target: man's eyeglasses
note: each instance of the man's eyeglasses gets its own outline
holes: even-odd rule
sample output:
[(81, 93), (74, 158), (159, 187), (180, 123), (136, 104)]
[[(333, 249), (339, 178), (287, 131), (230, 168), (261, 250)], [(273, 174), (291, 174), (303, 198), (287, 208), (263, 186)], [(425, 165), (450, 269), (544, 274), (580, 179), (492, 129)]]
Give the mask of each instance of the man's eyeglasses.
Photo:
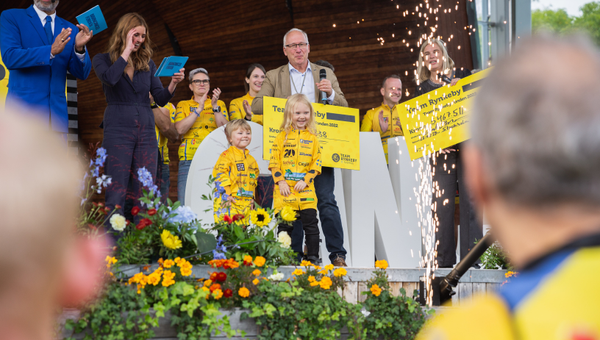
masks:
[(195, 79), (197, 80), (193, 80), (192, 83), (196, 85), (204, 84), (208, 84), (210, 82), (209, 79), (205, 79), (199, 80), (201, 79)]
[(298, 47), (302, 48), (300, 49), (305, 49), (308, 45), (308, 43), (299, 43), (295, 44), (289, 44), (284, 46), (291, 49), (296, 49)]

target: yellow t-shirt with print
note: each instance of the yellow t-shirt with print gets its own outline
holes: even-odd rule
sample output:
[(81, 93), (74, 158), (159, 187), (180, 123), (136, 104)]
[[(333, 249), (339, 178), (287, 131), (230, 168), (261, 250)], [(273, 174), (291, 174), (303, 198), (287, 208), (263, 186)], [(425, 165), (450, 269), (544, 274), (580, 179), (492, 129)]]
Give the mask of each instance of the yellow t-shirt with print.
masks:
[[(175, 115), (175, 122), (179, 122), (191, 114), (199, 114), (191, 128), (182, 136), (182, 142), (179, 148), (179, 157), (180, 161), (192, 160), (198, 147), (204, 138), (217, 128), (212, 106), (211, 99), (207, 98), (202, 109), (200, 111), (200, 104), (195, 101), (192, 96), (192, 100), (182, 101), (178, 103)], [(223, 101), (219, 100), (217, 104), (221, 109), (221, 113), (229, 120), (227, 109)]]
[[(360, 130), (364, 132), (371, 132), (369, 131), (379, 132), (384, 150), (387, 163), (388, 161), (388, 147), (387, 139), (399, 136), (403, 136), (403, 132), (400, 126), (400, 120), (395, 106), (390, 110), (389, 106), (383, 103), (382, 105), (376, 108), (367, 111), (363, 119)], [(389, 124), (386, 132), (382, 132), (379, 122), (379, 112), (383, 110), (383, 119)]]
[[(168, 140), (165, 136), (161, 135), (158, 126), (155, 125), (155, 128), (158, 144), (160, 154), (163, 160), (163, 164), (169, 164), (170, 161), (169, 156), (168, 144)], [(171, 103), (166, 103), (168, 104), (162, 107), (169, 110), (169, 117), (174, 124), (174, 119), (176, 110), (175, 106)]]
[[(231, 101), (229, 109), (231, 120), (236, 119), (244, 119), (246, 115), (243, 105), (245, 99), (251, 106), (252, 100), (255, 98), (247, 94), (242, 97), (237, 98)], [(259, 124), (263, 125), (263, 114), (256, 114), (252, 113), (251, 116), (252, 116), (251, 121)]]

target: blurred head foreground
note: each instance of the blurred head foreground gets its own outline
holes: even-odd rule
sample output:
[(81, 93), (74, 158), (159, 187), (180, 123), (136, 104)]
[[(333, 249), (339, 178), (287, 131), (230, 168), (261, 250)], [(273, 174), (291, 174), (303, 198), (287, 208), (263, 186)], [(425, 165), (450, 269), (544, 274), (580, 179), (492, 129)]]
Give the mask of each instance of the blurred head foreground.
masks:
[[(53, 316), (60, 305), (83, 297), (81, 293), (89, 295), (90, 280), (84, 277), (92, 271), (83, 269), (81, 273), (72, 273), (93, 256), (94, 250), (90, 250), (90, 242), (77, 240), (74, 231), (77, 194), (81, 173), (74, 159), (68, 155), (65, 143), (36, 120), (20, 115), (14, 109), (0, 110), (0, 232), (0, 272), (4, 273), (0, 284), (0, 334), (7, 339), (46, 339), (52, 336)], [(98, 272), (98, 267), (93, 271)]]
[[(510, 252), (516, 251), (517, 262), (521, 262), (583, 235), (600, 231), (599, 209), (600, 205), (600, 135), (600, 55), (590, 42), (583, 38), (555, 39), (544, 37), (521, 42), (510, 57), (494, 68), (477, 96), (471, 122), (471, 143), (467, 153), (468, 180), (475, 198), (482, 207), (494, 231)], [(541, 232), (540, 237), (533, 237), (534, 232)]]

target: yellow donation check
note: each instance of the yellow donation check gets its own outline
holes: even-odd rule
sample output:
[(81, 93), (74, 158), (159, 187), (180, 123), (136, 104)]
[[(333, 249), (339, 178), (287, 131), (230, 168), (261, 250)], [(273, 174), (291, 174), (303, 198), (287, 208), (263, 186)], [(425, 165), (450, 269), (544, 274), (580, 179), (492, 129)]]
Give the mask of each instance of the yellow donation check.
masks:
[(447, 85), (400, 104), (396, 107), (402, 126), (411, 160), (414, 160), (440, 150), (469, 139), (469, 119), (472, 102), (479, 89), (483, 80), (490, 69), (486, 69), (462, 79), (454, 86)]
[[(312, 103), (315, 112), (319, 143), (321, 148), (321, 158), (323, 166), (354, 170), (360, 170), (359, 109), (316, 103)], [(263, 158), (269, 161), (272, 146), (280, 130), (287, 99), (268, 97), (263, 98)]]
[(8, 81), (9, 73), (0, 56), (0, 108), (4, 107), (8, 89)]

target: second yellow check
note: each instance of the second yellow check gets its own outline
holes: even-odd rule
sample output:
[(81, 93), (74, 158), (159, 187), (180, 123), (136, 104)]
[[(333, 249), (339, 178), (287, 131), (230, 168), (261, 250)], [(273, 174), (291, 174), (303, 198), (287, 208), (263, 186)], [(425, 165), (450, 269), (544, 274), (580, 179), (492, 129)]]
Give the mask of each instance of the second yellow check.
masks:
[[(313, 108), (315, 112), (319, 141), (321, 148), (321, 156), (323, 166), (354, 170), (360, 170), (359, 109), (313, 103)], [(268, 97), (264, 97), (263, 104), (263, 128), (263, 159), (269, 160), (273, 143), (279, 132), (287, 99)]]

